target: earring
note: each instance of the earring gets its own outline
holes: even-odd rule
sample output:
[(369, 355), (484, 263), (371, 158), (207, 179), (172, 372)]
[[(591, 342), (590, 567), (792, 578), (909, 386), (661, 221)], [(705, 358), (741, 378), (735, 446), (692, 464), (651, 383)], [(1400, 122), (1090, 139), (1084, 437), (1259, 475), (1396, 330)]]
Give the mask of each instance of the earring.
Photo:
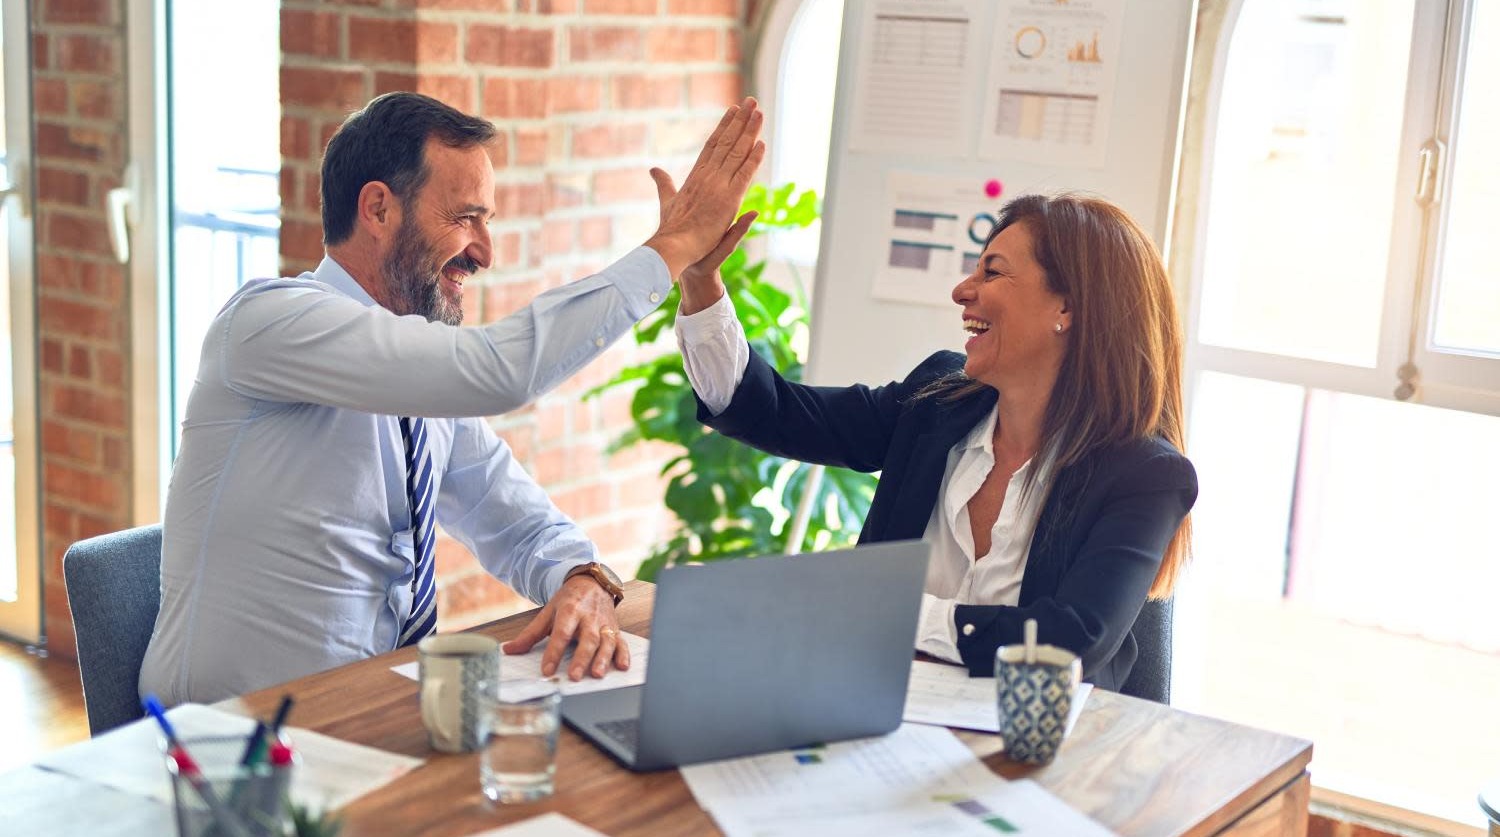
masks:
[(1063, 331), (1063, 327), (1061, 323), (1057, 323), (1054, 329), (1056, 333), (1061, 334)]

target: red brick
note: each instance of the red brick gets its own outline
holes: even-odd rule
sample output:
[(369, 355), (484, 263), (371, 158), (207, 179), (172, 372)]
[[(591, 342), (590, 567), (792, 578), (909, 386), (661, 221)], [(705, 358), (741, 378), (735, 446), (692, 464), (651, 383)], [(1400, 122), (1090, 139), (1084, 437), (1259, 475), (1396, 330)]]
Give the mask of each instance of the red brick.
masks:
[(49, 459), (44, 468), (43, 493), (49, 497), (77, 503), (86, 507), (108, 512), (118, 509), (123, 500), (122, 479), (117, 476), (92, 473), (67, 466)]
[(103, 440), (103, 467), (111, 472), (119, 472), (127, 466), (127, 447), (123, 439), (107, 435)]
[(485, 80), (483, 94), (482, 115), (488, 118), (504, 119), (545, 118), (549, 109), (549, 89), (544, 79), (489, 78)]
[(100, 391), (97, 387), (72, 385), (61, 383), (49, 383), (51, 409), (58, 417), (86, 421), (102, 428), (124, 429), (126, 416), (124, 398)]
[(458, 56), (458, 26), (450, 23), (367, 17), (350, 17), (349, 22), (349, 51), (351, 59), (368, 61), (409, 64), (414, 63), (454, 63)]
[(592, 112), (600, 109), (603, 96), (603, 80), (597, 77), (557, 77), (548, 79), (550, 112), (554, 114), (580, 112)]
[(542, 234), (544, 254), (548, 256), (565, 255), (571, 253), (574, 249), (576, 234), (576, 224), (570, 219), (548, 219), (543, 223)]
[(88, 348), (76, 345), (70, 348), (68, 367), (68, 375), (76, 379), (87, 380), (91, 378), (93, 366)]
[(97, 381), (101, 384), (113, 388), (124, 389), (126, 383), (124, 361), (121, 352), (107, 348), (96, 348), (93, 353)]
[(591, 159), (638, 156), (644, 153), (647, 133), (645, 124), (609, 124), (574, 128), (571, 154), (574, 158)]
[(573, 27), (569, 33), (569, 58), (575, 62), (602, 61), (639, 61), (643, 55), (643, 42), (641, 30), (627, 27)]
[(40, 166), (38, 170), (37, 185), (37, 198), (39, 202), (91, 208), (89, 182), (88, 176), (79, 172), (69, 171), (48, 166)]
[(47, 0), (44, 6), (45, 12), (43, 19), (47, 24), (89, 24), (99, 26), (109, 26), (115, 24), (114, 13), (116, 3), (111, 0)]
[(33, 69), (45, 71), (51, 68), (50, 38), (44, 34), (34, 34), (32, 40)]
[(420, 8), (427, 11), (436, 10), (461, 11), (480, 11), (494, 14), (505, 13), (515, 11), (512, 7), (513, 0), (420, 0), (419, 4)]
[(59, 374), (63, 371), (64, 359), (64, 348), (60, 340), (54, 338), (44, 337), (41, 341), (41, 368), (46, 372)]
[(689, 104), (694, 107), (717, 106), (727, 106), (740, 100), (740, 75), (733, 72), (694, 74), (689, 81)]
[(283, 105), (303, 105), (326, 110), (334, 110), (344, 113), (352, 112), (365, 104), (369, 97), (366, 74), (358, 70), (283, 66), (280, 70), (280, 90)]
[(280, 20), (280, 39), (282, 52), (289, 55), (302, 55), (323, 58), (342, 58), (343, 15), (333, 13), (304, 10), (282, 9)]
[[(76, 538), (77, 526), (76, 515), (73, 511), (61, 507), (47, 506), (44, 510), (43, 529), (44, 533), (50, 535), (56, 535), (70, 543)], [(45, 438), (46, 432), (45, 426), (42, 432)]]
[(653, 200), (656, 195), (655, 186), (644, 167), (634, 167), (626, 169), (605, 170), (595, 173), (593, 180), (593, 197), (596, 204), (605, 205), (614, 203)]
[(665, 62), (696, 62), (711, 61), (718, 57), (718, 29), (669, 27), (650, 30), (647, 36), (646, 49), (646, 60), (654, 63)]
[(503, 221), (521, 218), (540, 217), (544, 211), (544, 188), (542, 183), (502, 183), (496, 185), (496, 217)]
[(603, 516), (611, 510), (611, 492), (608, 485), (595, 483), (553, 493), (552, 498), (555, 504), (566, 514), (575, 520), (583, 520)]
[(595, 217), (581, 220), (579, 226), (579, 244), (581, 249), (585, 251), (607, 249), (613, 244), (613, 223), (610, 217)]
[(659, 9), (659, 0), (584, 0), (584, 12), (589, 15), (654, 15)]
[(45, 122), (36, 122), (37, 153), (40, 158), (51, 157), (89, 162), (101, 162), (113, 149), (107, 137), (100, 132)]
[(60, 457), (83, 465), (97, 465), (99, 460), (100, 446), (98, 434), (87, 429), (71, 427), (62, 423), (43, 419), (41, 430), (42, 451), (49, 457)]
[(48, 115), (63, 116), (68, 115), (69, 102), (68, 85), (64, 79), (58, 78), (37, 78), (33, 86), (33, 107), (36, 113)]
[(80, 35), (59, 36), (56, 43), (58, 67), (65, 72), (76, 73), (119, 73), (120, 67), (117, 59), (119, 40), (113, 36)]
[(547, 177), (547, 206), (551, 209), (562, 209), (583, 206), (589, 199), (592, 188), (588, 173), (582, 172), (548, 172)]
[(60, 212), (47, 212), (46, 217), (46, 243), (49, 247), (80, 252), (85, 252), (108, 256), (112, 253), (104, 220), (97, 216), (83, 216), (67, 214)]
[(724, 49), (724, 62), (738, 65), (743, 59), (743, 37), (740, 29), (731, 29), (724, 33), (725, 44)]
[(552, 66), (554, 58), (554, 32), (544, 29), (530, 29), (479, 24), (473, 24), (468, 27), (465, 54), (467, 61), (477, 64), (494, 66), (543, 68)]
[(578, 9), (578, 0), (517, 0), (518, 4), (517, 11), (532, 12), (545, 15), (556, 14), (561, 15), (575, 13)]
[(736, 19), (738, 14), (738, 0), (668, 0), (668, 8), (667, 15), (672, 16), (709, 16)]
[(680, 75), (652, 76), (626, 74), (614, 76), (611, 80), (612, 102), (614, 107), (622, 109), (659, 109), (680, 107), (682, 101), (683, 79)]
[(284, 115), (281, 120), (280, 129), (280, 148), (282, 156), (302, 160), (310, 159), (312, 155), (311, 136), (311, 130), (308, 119)]
[[(521, 262), (521, 255), (522, 247), (520, 234), (513, 231), (497, 233), (493, 238), (495, 267), (500, 268), (506, 268), (518, 266)], [(484, 309), (486, 317), (490, 317), (490, 309), (487, 303)]]
[(117, 119), (117, 106), (124, 101), (123, 89), (115, 81), (97, 82), (84, 79), (76, 79), (70, 85), (70, 97), (73, 111), (77, 116), (87, 119), (106, 121), (113, 121)]
[(462, 75), (444, 75), (429, 73), (420, 73), (415, 91), (435, 98), (468, 114), (475, 110), (476, 88), (476, 81), (472, 76)]
[(543, 164), (548, 160), (549, 138), (549, 131), (545, 129), (517, 129), (513, 134), (515, 149), (515, 164), (521, 166), (538, 166)]
[(323, 253), (321, 224), (292, 220), (284, 220), (280, 232), (280, 248), (283, 258), (306, 264), (314, 264), (322, 258)]

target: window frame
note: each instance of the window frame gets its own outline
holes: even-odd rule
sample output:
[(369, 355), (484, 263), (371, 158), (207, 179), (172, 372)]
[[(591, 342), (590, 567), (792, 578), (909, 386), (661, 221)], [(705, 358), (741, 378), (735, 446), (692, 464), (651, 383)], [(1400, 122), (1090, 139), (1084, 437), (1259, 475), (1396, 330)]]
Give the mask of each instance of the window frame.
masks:
[[(1474, 358), (1432, 350), (1429, 345), (1440, 278), (1434, 271), (1451, 165), (1445, 155), (1439, 158), (1437, 199), (1424, 207), (1417, 198), (1424, 145), (1435, 138), (1446, 143), (1456, 119), (1456, 78), (1473, 0), (1416, 0), (1395, 187), (1398, 196), (1394, 208), (1375, 363), (1367, 367), (1202, 343), (1200, 334), (1205, 283), (1206, 212), (1214, 163), (1214, 142), (1222, 102), (1223, 82), (1235, 26), (1247, 0), (1201, 5), (1199, 35), (1190, 66), (1192, 81), (1184, 117), (1187, 137), (1179, 180), (1171, 249), (1173, 265), (1187, 267), (1178, 273), (1178, 291), (1185, 300), (1188, 387), (1205, 370), (1369, 396), (1500, 415), (1500, 358)], [(1417, 365), (1416, 388), (1408, 400), (1397, 395), (1407, 364)]]

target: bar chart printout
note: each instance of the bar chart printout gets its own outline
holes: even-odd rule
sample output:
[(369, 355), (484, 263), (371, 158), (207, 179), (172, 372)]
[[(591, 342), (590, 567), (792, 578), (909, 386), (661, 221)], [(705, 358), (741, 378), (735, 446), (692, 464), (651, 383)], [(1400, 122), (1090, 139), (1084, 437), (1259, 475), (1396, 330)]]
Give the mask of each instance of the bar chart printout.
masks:
[(986, 159), (1006, 159), (1054, 165), (1103, 166), (1118, 63), (1124, 0), (1009, 0), (999, 11), (991, 41), (993, 46), (985, 91), (985, 113), (979, 140), (979, 155)]
[(920, 152), (940, 156), (967, 154), (971, 146), (964, 134), (964, 106), (971, 98), (971, 82), (984, 69), (973, 48), (973, 22), (984, 0), (876, 0), (865, 4), (856, 105), (848, 145), (850, 150)]

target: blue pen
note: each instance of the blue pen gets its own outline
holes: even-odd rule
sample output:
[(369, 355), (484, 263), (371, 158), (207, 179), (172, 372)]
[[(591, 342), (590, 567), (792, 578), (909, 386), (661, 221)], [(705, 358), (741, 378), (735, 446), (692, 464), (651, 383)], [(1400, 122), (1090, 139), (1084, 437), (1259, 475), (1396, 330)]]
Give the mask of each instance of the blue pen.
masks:
[(159, 700), (153, 695), (147, 695), (143, 701), (143, 706), (155, 719), (167, 737), (170, 754), (177, 766), (179, 775), (191, 785), (208, 807), (218, 825), (233, 837), (250, 837), (239, 821), (227, 808), (180, 741), (167, 717)]

